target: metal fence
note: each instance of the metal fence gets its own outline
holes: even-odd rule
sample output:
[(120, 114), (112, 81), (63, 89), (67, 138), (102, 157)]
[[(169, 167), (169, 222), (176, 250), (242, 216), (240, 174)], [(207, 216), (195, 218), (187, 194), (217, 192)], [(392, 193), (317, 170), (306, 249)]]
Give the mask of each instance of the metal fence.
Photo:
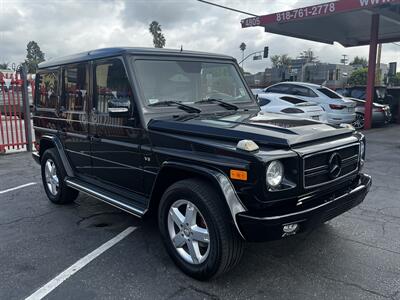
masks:
[(0, 77), (0, 154), (8, 151), (25, 149), (29, 151), (32, 149), (32, 139), (30, 111), (33, 103), (34, 89), (34, 81), (28, 81), (24, 68), (12, 74), (7, 74)]

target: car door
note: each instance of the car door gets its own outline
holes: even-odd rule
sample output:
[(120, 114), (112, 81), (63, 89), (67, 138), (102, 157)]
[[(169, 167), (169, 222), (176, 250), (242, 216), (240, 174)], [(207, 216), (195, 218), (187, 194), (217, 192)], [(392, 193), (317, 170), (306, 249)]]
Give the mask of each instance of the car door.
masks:
[(67, 156), (77, 176), (91, 176), (91, 162), (88, 119), (88, 107), (90, 98), (89, 75), (89, 63), (81, 63), (79, 64), (69, 65), (62, 67), (62, 86), (61, 99), (59, 111), (59, 121), (60, 127), (59, 134)]
[(91, 146), (92, 160), (93, 164), (92, 171), (93, 176), (108, 187), (113, 188), (121, 188), (138, 193), (143, 193), (143, 168), (142, 157), (140, 149), (143, 133), (135, 108), (135, 104), (127, 75), (122, 58), (113, 58), (105, 60), (97, 61), (93, 62), (93, 95), (92, 108), (90, 114), (90, 123), (93, 133)]

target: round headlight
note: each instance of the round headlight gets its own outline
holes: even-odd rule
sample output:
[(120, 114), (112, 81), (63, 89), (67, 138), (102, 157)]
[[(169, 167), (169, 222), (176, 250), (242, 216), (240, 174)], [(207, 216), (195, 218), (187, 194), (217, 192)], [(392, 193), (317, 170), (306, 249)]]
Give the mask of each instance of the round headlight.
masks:
[(279, 161), (275, 160), (275, 161), (270, 162), (267, 168), (266, 173), (266, 180), (268, 185), (273, 188), (279, 186), (283, 180), (284, 170), (283, 164)]

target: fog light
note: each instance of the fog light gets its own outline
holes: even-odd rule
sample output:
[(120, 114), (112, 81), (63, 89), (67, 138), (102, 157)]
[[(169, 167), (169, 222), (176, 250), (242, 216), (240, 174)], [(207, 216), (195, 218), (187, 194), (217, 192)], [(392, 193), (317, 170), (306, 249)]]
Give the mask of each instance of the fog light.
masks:
[(299, 224), (295, 223), (291, 223), (293, 224), (288, 224), (283, 226), (283, 228), (284, 236), (294, 234), (298, 231), (299, 227)]

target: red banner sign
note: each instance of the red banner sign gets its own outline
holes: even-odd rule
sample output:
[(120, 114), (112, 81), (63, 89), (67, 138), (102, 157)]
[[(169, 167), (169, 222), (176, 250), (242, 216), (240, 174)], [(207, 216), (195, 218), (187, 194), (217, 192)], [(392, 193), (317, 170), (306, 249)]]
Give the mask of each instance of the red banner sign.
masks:
[(275, 23), (281, 23), (313, 17), (320, 17), (330, 15), (337, 13), (349, 12), (349, 11), (391, 4), (400, 3), (400, 0), (341, 0), (315, 5), (272, 14), (244, 19), (241, 22), (243, 27), (264, 26)]

